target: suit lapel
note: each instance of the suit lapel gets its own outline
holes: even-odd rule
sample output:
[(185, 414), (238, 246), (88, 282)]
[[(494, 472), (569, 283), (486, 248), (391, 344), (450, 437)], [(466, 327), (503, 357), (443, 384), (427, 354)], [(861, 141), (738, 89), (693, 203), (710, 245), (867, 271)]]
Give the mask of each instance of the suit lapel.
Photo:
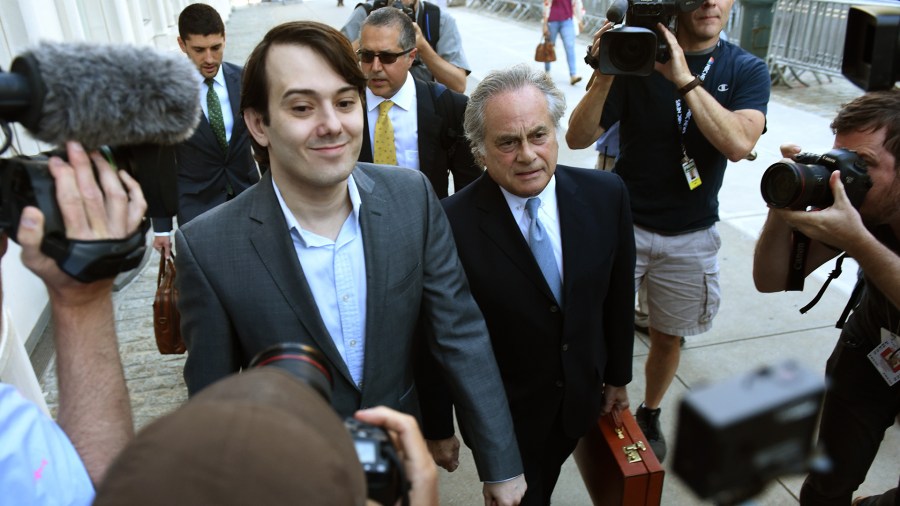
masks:
[[(352, 384), (354, 383), (346, 366), (323, 322), (314, 298), (299, 262), (272, 184), (271, 173), (267, 172), (253, 189), (249, 218), (256, 226), (251, 228), (250, 239), (263, 265), (286, 301), (293, 311), (302, 330), (308, 337), (325, 355), (336, 369)], [(296, 336), (285, 336), (286, 339), (296, 339)]]
[(497, 246), (522, 272), (527, 278), (531, 279), (540, 290), (553, 301), (555, 299), (520, 230), (498, 185), (490, 178), (488, 174), (484, 173), (475, 184), (477, 184), (476, 204), (480, 212), (480, 228), (490, 241), (494, 242)]
[(564, 272), (563, 287), (563, 300), (570, 300), (570, 289), (578, 278), (578, 267), (590, 260), (582, 257), (583, 253), (591, 249), (584, 246), (597, 238), (587, 230), (583, 214), (590, 211), (591, 207), (577, 187), (569, 172), (569, 168), (558, 165), (556, 169), (556, 190), (559, 215)]
[(437, 142), (440, 138), (440, 134), (444, 120), (437, 115), (434, 106), (429, 85), (419, 80), (413, 80), (416, 88), (417, 126), (417, 138), (420, 170), (431, 180), (431, 172), (437, 167), (436, 156), (441, 150)]
[[(229, 142), (229, 147), (233, 145), (236, 140), (241, 138), (243, 131), (246, 127), (240, 113), (240, 85), (241, 75), (236, 69), (227, 64), (223, 63), (223, 70), (229, 97), (229, 102), (231, 107), (233, 119), (232, 133)], [(229, 155), (233, 152), (230, 148)]]
[(364, 122), (363, 135), (363, 140), (362, 145), (358, 159), (357, 161), (373, 163), (373, 154), (372, 141), (370, 140), (368, 120), (368, 115), (367, 106), (364, 104), (363, 111)]

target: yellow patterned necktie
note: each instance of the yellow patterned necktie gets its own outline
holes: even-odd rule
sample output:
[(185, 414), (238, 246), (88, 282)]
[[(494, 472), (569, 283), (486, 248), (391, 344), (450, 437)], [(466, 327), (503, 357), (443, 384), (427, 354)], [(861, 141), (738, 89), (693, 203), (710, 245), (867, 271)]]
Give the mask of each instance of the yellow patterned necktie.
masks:
[(395, 104), (391, 100), (386, 100), (379, 104), (379, 115), (375, 127), (374, 156), (374, 163), (388, 165), (397, 165), (397, 160), (394, 139), (394, 132), (392, 124), (388, 114), (389, 109)]

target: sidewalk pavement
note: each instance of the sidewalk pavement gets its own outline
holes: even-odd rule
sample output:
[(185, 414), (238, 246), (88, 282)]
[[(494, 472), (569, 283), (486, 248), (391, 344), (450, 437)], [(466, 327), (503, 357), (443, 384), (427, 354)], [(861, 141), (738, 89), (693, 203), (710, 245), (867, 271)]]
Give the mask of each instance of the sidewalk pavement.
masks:
[[(757, 144), (758, 160), (730, 165), (720, 197), (722, 247), (720, 256), (723, 303), (711, 332), (687, 338), (678, 374), (663, 404), (662, 426), (670, 445), (674, 442), (677, 403), (690, 387), (722, 380), (734, 375), (791, 358), (812, 370), (824, 373), (824, 365), (839, 334), (833, 324), (843, 308), (855, 278), (855, 268), (846, 261), (843, 276), (831, 286), (817, 306), (804, 316), (797, 311), (814, 296), (832, 265), (826, 265), (808, 282), (804, 293), (759, 294), (754, 289), (751, 277), (753, 247), (767, 210), (759, 194), (759, 179), (765, 169), (780, 158), (778, 145), (788, 141), (800, 144), (806, 151), (823, 152), (831, 148), (832, 136), (828, 125), (839, 105), (862, 93), (840, 79), (827, 83), (789, 89), (781, 86), (774, 89), (768, 115), (768, 131)], [(187, 396), (181, 374), (184, 356), (161, 356), (156, 352), (152, 329), (151, 310), (158, 258), (154, 255), (141, 274), (115, 297), (120, 346), (138, 428), (179, 406)], [(459, 25), (472, 72), (468, 86), (470, 93), (488, 71), (521, 62), (531, 62), (540, 29), (537, 22), (516, 22), (463, 6), (449, 9)], [(226, 60), (241, 64), (266, 30), (284, 21), (307, 19), (317, 20), (340, 28), (356, 3), (337, 8), (335, 0), (287, 1), (279, 3), (264, 3), (236, 9), (227, 24)], [(900, 431), (896, 426), (888, 430), (880, 452), (858, 494), (875, 494), (896, 486), (900, 459)], [(483, 504), (471, 454), (464, 449), (459, 470), (451, 474), (441, 471), (441, 505), (470, 505)], [(565, 466), (553, 497), (554, 505), (571, 506), (591, 504), (572, 459)], [(774, 482), (755, 501), (763, 505), (796, 504), (802, 477), (791, 477)], [(643, 366), (647, 353), (646, 336), (637, 334), (633, 364), (634, 380), (628, 389), (635, 407), (642, 401), (644, 382)], [(666, 476), (662, 504), (685, 505), (701, 503), (671, 471)], [(553, 64), (552, 76), (567, 98), (569, 112), (583, 95), (584, 85), (570, 87), (561, 47), (560, 60)], [(595, 157), (594, 150), (568, 150), (560, 132), (560, 163), (593, 168)], [(55, 375), (51, 366), (43, 379), (52, 410), (56, 404)], [(584, 34), (575, 42), (581, 74), (587, 78), (590, 69), (580, 61), (589, 39)]]

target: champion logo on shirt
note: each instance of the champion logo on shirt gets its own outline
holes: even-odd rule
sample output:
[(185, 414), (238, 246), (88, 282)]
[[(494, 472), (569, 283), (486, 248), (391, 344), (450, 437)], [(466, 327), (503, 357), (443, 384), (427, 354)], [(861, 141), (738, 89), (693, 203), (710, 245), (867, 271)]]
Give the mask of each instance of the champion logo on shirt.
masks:
[(720, 92), (726, 92), (730, 89), (729, 88), (728, 84), (724, 83), (722, 84), (720, 84), (717, 89)]

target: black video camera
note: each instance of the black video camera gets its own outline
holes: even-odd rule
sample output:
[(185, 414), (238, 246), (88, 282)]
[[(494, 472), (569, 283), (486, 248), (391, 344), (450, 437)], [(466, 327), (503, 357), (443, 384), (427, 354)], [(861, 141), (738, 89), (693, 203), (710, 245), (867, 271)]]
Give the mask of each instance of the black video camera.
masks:
[[(48, 158), (53, 155), (67, 160), (66, 151), (60, 149), (33, 156), (21, 156), (0, 159), (0, 230), (5, 230), (13, 240), (17, 240), (18, 227), (23, 209), (27, 206), (38, 207), (45, 216), (44, 236), (40, 251), (55, 260), (62, 271), (83, 283), (111, 277), (139, 266), (145, 251), (145, 237), (149, 224), (146, 220), (136, 232), (124, 239), (85, 241), (67, 239), (63, 220), (56, 198), (55, 182), (47, 167)], [(105, 147), (100, 150), (114, 168), (125, 170), (139, 182), (147, 195), (147, 201), (164, 207), (175, 208), (178, 202), (162, 204), (166, 193), (162, 188), (166, 173), (162, 168), (171, 166), (172, 181), (164, 184), (174, 184), (174, 152), (171, 146), (142, 145), (111, 148)]]
[(826, 385), (821, 375), (805, 369), (793, 361), (773, 366), (767, 366), (712, 386), (695, 388), (682, 399), (679, 408), (673, 470), (700, 498), (711, 498), (718, 504), (739, 504), (760, 492), (769, 481), (783, 475), (806, 472), (814, 463), (813, 438)]
[[(369, 499), (385, 505), (392, 505), (408, 494), (411, 485), (406, 478), (402, 465), (390, 438), (384, 429), (360, 421), (353, 418), (346, 418), (344, 424), (354, 443), (358, 458), (366, 476)], [(326, 401), (330, 402), (333, 384), (331, 369), (327, 361), (320, 351), (310, 346), (297, 343), (282, 343), (270, 347), (262, 351), (251, 360), (249, 368), (272, 366), (284, 370), (319, 393)]]
[(855, 85), (866, 91), (883, 90), (891, 89), (900, 78), (900, 7), (891, 5), (867, 6), (851, 6), (848, 12), (845, 42), (842, 64), (842, 74)]
[(625, 75), (648, 76), (654, 71), (654, 61), (667, 62), (670, 56), (668, 46), (664, 38), (656, 33), (658, 22), (669, 27), (678, 12), (690, 12), (696, 9), (702, 4), (702, 0), (621, 0), (611, 5), (607, 13), (607, 18), (614, 23), (621, 21), (622, 3), (627, 1), (627, 6), (624, 10), (625, 24), (608, 31), (601, 36), (599, 55), (594, 59), (589, 45), (585, 63), (607, 75)]
[(375, 0), (372, 4), (371, 10), (369, 10), (369, 13), (381, 8), (389, 6), (399, 9), (403, 12), (415, 23), (415, 14), (412, 8), (406, 5), (400, 0), (395, 0), (391, 3), (387, 0)]
[(761, 191), (764, 199), (771, 207), (804, 210), (810, 207), (822, 209), (833, 205), (833, 195), (829, 186), (829, 179), (833, 171), (839, 171), (848, 198), (853, 206), (858, 209), (872, 184), (865, 162), (853, 151), (842, 149), (834, 149), (823, 155), (801, 153), (795, 156), (793, 161), (778, 162), (770, 166), (763, 175), (761, 181)]

